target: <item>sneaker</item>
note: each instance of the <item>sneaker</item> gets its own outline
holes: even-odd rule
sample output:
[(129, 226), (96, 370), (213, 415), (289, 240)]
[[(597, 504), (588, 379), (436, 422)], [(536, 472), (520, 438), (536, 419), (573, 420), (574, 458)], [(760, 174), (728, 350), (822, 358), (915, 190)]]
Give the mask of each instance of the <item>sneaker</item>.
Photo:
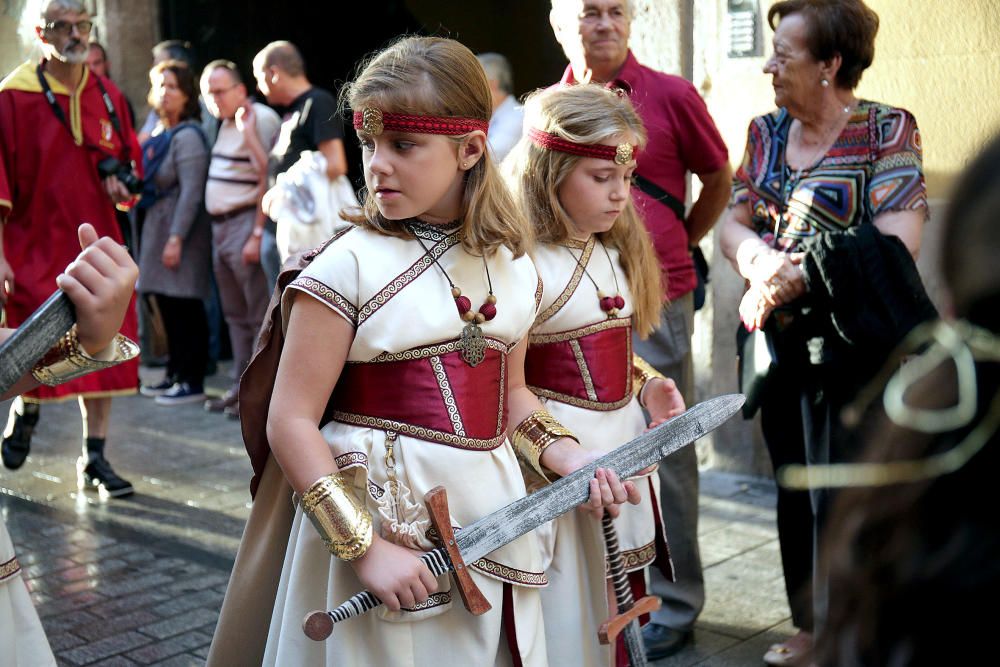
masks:
[(170, 389), (155, 398), (156, 405), (178, 405), (190, 403), (201, 402), (205, 400), (205, 395), (203, 389), (192, 387), (188, 382), (177, 382)]
[(227, 409), (238, 403), (238, 392), (230, 390), (220, 397), (206, 400), (204, 406), (207, 411), (217, 413), (226, 412)]
[(107, 460), (102, 455), (92, 456), (80, 456), (77, 462), (78, 488), (82, 490), (97, 490), (102, 497), (123, 497), (135, 493), (132, 484), (115, 473)]
[[(37, 424), (40, 412), (38, 404), (32, 403), (25, 403), (18, 398), (11, 406), (9, 417), (3, 436), (0, 452), (4, 466), (10, 469), (15, 470), (21, 467), (25, 461), (30, 451), (30, 443), (33, 430)], [(23, 414), (18, 412), (19, 403)]]
[(169, 391), (174, 385), (175, 383), (172, 379), (167, 378), (154, 385), (143, 385), (140, 389), (140, 394), (149, 397), (156, 397), (161, 396)]

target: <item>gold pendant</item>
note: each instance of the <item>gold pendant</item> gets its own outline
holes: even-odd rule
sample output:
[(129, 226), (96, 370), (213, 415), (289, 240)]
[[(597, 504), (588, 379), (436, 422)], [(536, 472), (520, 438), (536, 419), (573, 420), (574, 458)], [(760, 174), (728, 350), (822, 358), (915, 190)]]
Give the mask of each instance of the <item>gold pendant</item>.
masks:
[(463, 328), (461, 340), (459, 344), (462, 359), (471, 367), (475, 367), (485, 359), (485, 340), (481, 329), (475, 322), (470, 322)]

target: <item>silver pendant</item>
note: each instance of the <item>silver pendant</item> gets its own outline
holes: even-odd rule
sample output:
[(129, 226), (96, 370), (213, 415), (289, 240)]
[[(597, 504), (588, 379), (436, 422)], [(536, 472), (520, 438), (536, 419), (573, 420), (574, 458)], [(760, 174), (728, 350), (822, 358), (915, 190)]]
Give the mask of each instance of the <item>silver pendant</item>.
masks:
[(475, 367), (484, 360), (486, 346), (484, 337), (481, 328), (475, 322), (470, 322), (463, 328), (461, 340), (459, 344), (462, 359), (471, 367)]

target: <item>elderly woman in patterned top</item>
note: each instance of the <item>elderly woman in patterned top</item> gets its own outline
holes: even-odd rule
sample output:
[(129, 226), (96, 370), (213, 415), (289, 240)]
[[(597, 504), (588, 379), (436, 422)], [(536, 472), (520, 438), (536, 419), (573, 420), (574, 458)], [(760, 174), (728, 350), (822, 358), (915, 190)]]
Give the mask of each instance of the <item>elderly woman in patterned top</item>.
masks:
[[(770, 374), (761, 404), (763, 433), (775, 468), (794, 461), (810, 464), (847, 460), (854, 454), (840, 424), (840, 410), (880, 368), (891, 350), (914, 323), (927, 315), (911, 297), (920, 287), (913, 261), (918, 252), (926, 208), (920, 137), (914, 117), (906, 110), (855, 97), (854, 90), (872, 61), (879, 17), (860, 0), (787, 0), (773, 4), (767, 17), (774, 30), (774, 51), (763, 71), (771, 77), (778, 109), (751, 121), (744, 160), (735, 177), (731, 204), (722, 227), (722, 251), (749, 285), (739, 309), (745, 331), (762, 328), (771, 341), (777, 364)], [(829, 499), (821, 490), (808, 494), (778, 489), (778, 528), (787, 591), (798, 636), (771, 648), (764, 660), (769, 664), (789, 664), (810, 648), (814, 608), (822, 610), (822, 585), (813, 581), (813, 543), (822, 526)]]

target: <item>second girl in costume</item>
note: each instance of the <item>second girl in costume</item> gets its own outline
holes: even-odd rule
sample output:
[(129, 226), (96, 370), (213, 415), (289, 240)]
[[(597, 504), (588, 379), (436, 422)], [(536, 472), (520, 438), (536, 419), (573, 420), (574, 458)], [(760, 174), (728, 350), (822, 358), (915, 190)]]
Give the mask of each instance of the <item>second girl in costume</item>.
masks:
[[(505, 163), (516, 198), (533, 225), (538, 243), (532, 255), (546, 290), (532, 329), (525, 367), (527, 384), (544, 401), (548, 411), (580, 437), (583, 448), (602, 455), (646, 430), (642, 407), (648, 409), (654, 425), (685, 410), (675, 384), (632, 357), (632, 328), (645, 337), (659, 320), (662, 293), (659, 266), (645, 228), (631, 205), (630, 180), (635, 167), (635, 155), (645, 138), (643, 126), (626, 97), (596, 85), (558, 87), (538, 92), (526, 104), (526, 134)], [(541, 529), (550, 585), (542, 594), (550, 659), (555, 664), (608, 665), (608, 650), (597, 642), (597, 628), (608, 616), (615, 599), (605, 583), (605, 552), (600, 522), (579, 512), (567, 514)], [(664, 565), (668, 562), (657, 517), (657, 476), (647, 474), (640, 484), (644, 497), (639, 505), (626, 508), (615, 522), (624, 559), (634, 588), (642, 589), (642, 570), (656, 559), (658, 536)], [(584, 627), (583, 642), (573, 628)]]

